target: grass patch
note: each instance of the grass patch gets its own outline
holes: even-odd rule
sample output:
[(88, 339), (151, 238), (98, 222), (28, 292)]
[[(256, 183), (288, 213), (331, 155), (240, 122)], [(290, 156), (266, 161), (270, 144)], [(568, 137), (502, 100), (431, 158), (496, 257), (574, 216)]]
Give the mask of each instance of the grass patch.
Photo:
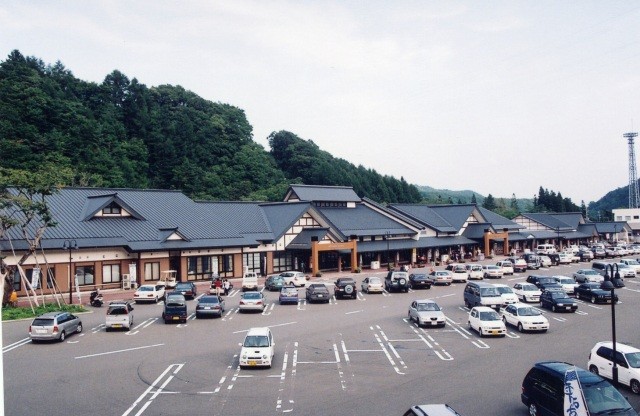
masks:
[(35, 314), (30, 307), (11, 307), (9, 306), (2, 308), (2, 321), (7, 321), (21, 319), (32, 318), (48, 312), (61, 311), (65, 311), (75, 313), (86, 312), (86, 309), (80, 305), (62, 305), (60, 306), (56, 303), (52, 303), (34, 307)]

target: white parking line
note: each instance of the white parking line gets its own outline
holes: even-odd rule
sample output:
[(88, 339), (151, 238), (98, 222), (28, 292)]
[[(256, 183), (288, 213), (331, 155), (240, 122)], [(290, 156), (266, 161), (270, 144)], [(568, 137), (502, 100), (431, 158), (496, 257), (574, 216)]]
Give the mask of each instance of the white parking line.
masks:
[(126, 349), (107, 352), (101, 353), (92, 354), (88, 355), (75, 357), (75, 359), (81, 359), (94, 357), (99, 356), (115, 354), (125, 352), (156, 347), (166, 345), (163, 343), (159, 343), (161, 344), (156, 344), (145, 346), (137, 347)]
[(4, 346), (2, 350), (3, 354), (19, 347), (27, 344), (31, 342), (30, 338), (28, 337), (13, 343), (6, 346)]
[(172, 376), (171, 374), (165, 381), (145, 404), (141, 408), (135, 415), (138, 416), (142, 414), (148, 407), (152, 403), (153, 399), (157, 397), (162, 391), (166, 386), (181, 369), (184, 365), (184, 363), (180, 364), (173, 364), (166, 368), (161, 374), (138, 398), (122, 416), (126, 416), (130, 414), (142, 401), (160, 382), (173, 368)]

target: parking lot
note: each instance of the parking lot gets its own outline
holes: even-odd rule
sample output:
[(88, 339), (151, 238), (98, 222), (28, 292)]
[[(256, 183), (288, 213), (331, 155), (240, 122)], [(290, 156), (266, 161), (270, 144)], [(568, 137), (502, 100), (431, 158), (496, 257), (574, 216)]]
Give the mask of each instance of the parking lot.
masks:
[[(195, 301), (189, 301), (189, 318), (186, 323), (165, 325), (161, 318), (162, 304), (135, 305), (134, 326), (130, 331), (105, 332), (105, 308), (93, 308), (91, 313), (81, 314), (85, 331), (68, 337), (64, 343), (33, 344), (26, 340), (29, 321), (4, 323), (3, 342), (6, 414), (44, 413), (56, 415), (97, 413), (119, 415), (193, 414), (234, 415), (288, 413), (310, 415), (349, 414), (401, 414), (413, 404), (448, 402), (463, 415), (527, 415), (527, 409), (520, 401), (520, 383), (533, 362), (544, 360), (562, 360), (585, 368), (589, 352), (596, 342), (611, 339), (611, 305), (580, 302), (577, 313), (555, 313), (543, 310), (551, 326), (547, 333), (521, 333), (509, 325), (505, 338), (481, 337), (467, 327), (468, 310), (463, 303), (463, 282), (405, 293), (359, 294), (357, 299), (332, 300), (327, 304), (308, 304), (304, 299), (304, 289), (299, 289), (301, 301), (296, 305), (278, 305), (276, 292), (266, 292), (268, 304), (263, 313), (238, 313), (239, 292), (235, 289), (226, 298), (226, 311), (220, 319), (195, 319)], [(268, 325), (274, 334), (277, 352), (270, 369), (240, 369), (238, 363), (239, 346), (248, 328)], [(640, 278), (627, 279), (625, 288), (616, 290), (621, 302), (616, 306), (618, 342), (640, 346), (640, 335), (636, 321), (640, 298)], [(445, 328), (419, 328), (407, 319), (407, 308), (413, 299), (433, 298), (443, 309), (448, 319)], [(558, 266), (492, 280), (512, 286), (530, 274), (571, 276), (575, 269), (587, 267), (588, 263)], [(640, 409), (640, 399), (624, 387), (620, 389), (636, 409)], [(384, 275), (381, 271), (350, 275), (360, 282), (365, 276)], [(335, 276), (313, 279), (331, 284)]]

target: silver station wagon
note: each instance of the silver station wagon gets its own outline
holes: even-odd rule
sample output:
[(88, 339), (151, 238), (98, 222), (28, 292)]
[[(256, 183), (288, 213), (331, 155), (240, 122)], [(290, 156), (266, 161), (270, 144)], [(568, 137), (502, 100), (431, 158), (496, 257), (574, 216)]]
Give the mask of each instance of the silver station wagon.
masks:
[(34, 319), (29, 328), (29, 334), (32, 342), (48, 340), (56, 340), (63, 342), (68, 334), (77, 333), (82, 332), (82, 321), (76, 316), (67, 312), (48, 312)]

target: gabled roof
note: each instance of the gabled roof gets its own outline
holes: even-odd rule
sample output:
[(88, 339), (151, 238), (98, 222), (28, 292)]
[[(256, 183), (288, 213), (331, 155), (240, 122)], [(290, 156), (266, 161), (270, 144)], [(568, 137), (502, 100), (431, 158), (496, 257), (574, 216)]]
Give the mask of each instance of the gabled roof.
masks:
[(297, 199), (301, 201), (326, 202), (360, 202), (360, 199), (351, 186), (334, 186), (306, 185), (296, 184), (290, 186), (284, 198), (285, 201), (293, 200)]
[(81, 218), (82, 221), (90, 220), (100, 211), (112, 203), (114, 203), (126, 211), (135, 218), (141, 220), (145, 219), (119, 196), (117, 192), (108, 194), (91, 196), (87, 197), (85, 203)]
[(617, 222), (597, 222), (593, 223), (595, 226), (599, 234), (610, 233), (617, 233), (622, 232), (623, 229), (629, 231), (631, 230), (627, 223), (623, 221)]
[(268, 203), (260, 205), (268, 224), (271, 226), (271, 230), (274, 236), (274, 240), (278, 240), (283, 235), (287, 232), (304, 213), (311, 209), (311, 204), (308, 202), (301, 202), (291, 203), (281, 202), (279, 203)]
[(330, 231), (326, 228), (308, 228), (303, 230), (287, 245), (287, 249), (310, 249), (311, 245), (312, 237), (317, 238), (317, 241), (322, 241), (328, 233)]
[(473, 213), (476, 207), (475, 204), (458, 204), (454, 205), (430, 205), (429, 207), (435, 211), (438, 215), (444, 219), (457, 231), (459, 231), (467, 220)]
[(383, 235), (387, 232), (393, 235), (406, 234), (415, 234), (415, 231), (401, 224), (395, 220), (363, 204), (356, 204), (356, 208), (317, 208), (320, 213), (341, 233), (343, 238), (347, 238), (353, 235), (360, 236)]
[(468, 225), (462, 235), (467, 238), (477, 240), (483, 239), (484, 237), (485, 230), (488, 229), (492, 232), (496, 232), (495, 228), (492, 227), (492, 224), (488, 223), (474, 223)]
[(390, 204), (389, 208), (407, 216), (410, 218), (439, 232), (448, 233), (458, 232), (459, 228), (456, 228), (429, 206), (422, 204)]
[[(563, 220), (567, 218), (558, 217), (551, 213), (523, 213), (519, 214), (526, 218), (530, 219), (548, 228), (556, 230), (565, 231), (576, 229), (572, 226)], [(568, 220), (572, 220), (569, 217)]]
[(584, 218), (581, 212), (565, 212), (563, 213), (550, 213), (550, 215), (557, 219), (562, 221), (570, 226), (574, 229), (577, 229), (580, 224), (584, 224), (585, 222)]
[(525, 228), (525, 227), (513, 221), (494, 212), (480, 206), (476, 207), (487, 222), (492, 224), (496, 231), (501, 231), (505, 228), (510, 231), (521, 229)]

